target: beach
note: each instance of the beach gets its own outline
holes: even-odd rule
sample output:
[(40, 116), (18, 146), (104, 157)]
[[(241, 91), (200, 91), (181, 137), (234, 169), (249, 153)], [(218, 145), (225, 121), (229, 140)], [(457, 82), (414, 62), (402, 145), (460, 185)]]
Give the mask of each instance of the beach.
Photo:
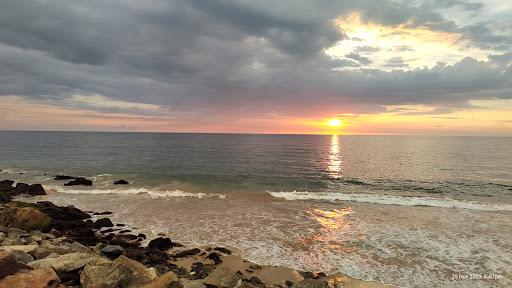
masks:
[[(0, 184), (0, 192), (4, 203), (0, 207), (0, 287), (162, 287), (291, 287), (388, 287), (379, 283), (359, 280), (343, 274), (328, 275), (322, 272), (314, 272), (295, 270), (289, 267), (261, 265), (246, 260), (224, 247), (204, 245), (197, 247), (185, 246), (159, 233), (151, 240), (137, 228), (121, 223), (113, 223), (110, 218), (116, 219), (116, 213), (109, 211), (96, 212), (92, 211), (84, 212), (72, 205), (58, 206), (50, 202), (33, 200), (34, 194), (42, 196), (46, 193), (42, 187), (23, 183), (14, 183), (10, 180), (2, 180)], [(13, 196), (17, 196), (35, 203), (11, 201)], [(34, 186), (38, 188), (35, 193)]]

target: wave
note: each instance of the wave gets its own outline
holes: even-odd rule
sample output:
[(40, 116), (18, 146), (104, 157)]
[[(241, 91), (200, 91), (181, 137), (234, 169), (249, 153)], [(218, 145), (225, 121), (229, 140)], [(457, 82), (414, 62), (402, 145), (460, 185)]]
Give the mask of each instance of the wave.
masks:
[(454, 208), (475, 210), (484, 211), (512, 211), (512, 205), (506, 204), (480, 203), (480, 202), (457, 200), (449, 198), (422, 197), (412, 196), (385, 195), (367, 194), (347, 194), (339, 192), (299, 192), (295, 191), (291, 192), (273, 192), (269, 191), (268, 193), (274, 197), (289, 200), (314, 200), (337, 201), (346, 201), (378, 204), (408, 206), (425, 206), (445, 208)]
[(59, 187), (50, 187), (59, 193), (74, 194), (111, 194), (134, 195), (147, 195), (153, 198), (170, 197), (187, 197), (203, 199), (204, 198), (215, 198), (224, 199), (225, 195), (221, 194), (207, 193), (196, 193), (188, 192), (180, 190), (153, 190), (145, 188), (116, 189), (70, 189)]

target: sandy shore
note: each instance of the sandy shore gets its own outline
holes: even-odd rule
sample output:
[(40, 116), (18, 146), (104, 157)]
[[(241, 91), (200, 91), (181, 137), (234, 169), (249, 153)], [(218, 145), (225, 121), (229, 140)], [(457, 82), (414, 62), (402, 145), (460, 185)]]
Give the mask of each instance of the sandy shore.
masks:
[(134, 227), (129, 227), (122, 223), (112, 223), (109, 211), (83, 211), (72, 206), (62, 207), (49, 202), (30, 203), (13, 201), (13, 197), (21, 196), (44, 195), (44, 188), (39, 185), (13, 185), (13, 181), (0, 181), (1, 204), (0, 211), (0, 287), (177, 287), (220, 287), (229, 288), (242, 286), (247, 287), (390, 287), (379, 283), (359, 280), (343, 274), (327, 275), (319, 271), (312, 272), (295, 270), (287, 267), (260, 265), (244, 259), (227, 248), (207, 246), (195, 247), (186, 247), (162, 235), (150, 241), (145, 234), (134, 234)]

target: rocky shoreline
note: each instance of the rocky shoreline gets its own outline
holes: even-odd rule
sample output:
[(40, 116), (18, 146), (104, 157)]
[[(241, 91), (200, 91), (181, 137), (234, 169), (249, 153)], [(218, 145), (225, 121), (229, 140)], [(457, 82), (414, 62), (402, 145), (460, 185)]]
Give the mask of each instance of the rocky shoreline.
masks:
[[(224, 247), (187, 247), (168, 238), (163, 235), (150, 240), (146, 235), (134, 232), (122, 223), (114, 223), (107, 217), (111, 212), (83, 211), (73, 206), (59, 206), (47, 201), (32, 203), (15, 201), (17, 196), (46, 195), (44, 187), (39, 184), (14, 183), (10, 180), (2, 180), (0, 186), (0, 288), (23, 287), (74, 287), (97, 288), (136, 287), (157, 288), (161, 287), (190, 288), (279, 287), (283, 288), (292, 287), (384, 287), (382, 284), (358, 280), (341, 274), (331, 275), (295, 270), (285, 267), (261, 266), (243, 259)], [(75, 181), (82, 178), (73, 177), (61, 180)]]

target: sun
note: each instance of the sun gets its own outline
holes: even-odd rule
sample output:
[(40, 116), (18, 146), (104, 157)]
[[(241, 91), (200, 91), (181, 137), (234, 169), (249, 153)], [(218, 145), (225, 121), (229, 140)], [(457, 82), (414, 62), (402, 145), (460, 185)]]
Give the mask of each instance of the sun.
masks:
[(332, 127), (340, 127), (342, 125), (342, 121), (341, 120), (336, 118), (333, 118), (328, 120), (328, 125)]

